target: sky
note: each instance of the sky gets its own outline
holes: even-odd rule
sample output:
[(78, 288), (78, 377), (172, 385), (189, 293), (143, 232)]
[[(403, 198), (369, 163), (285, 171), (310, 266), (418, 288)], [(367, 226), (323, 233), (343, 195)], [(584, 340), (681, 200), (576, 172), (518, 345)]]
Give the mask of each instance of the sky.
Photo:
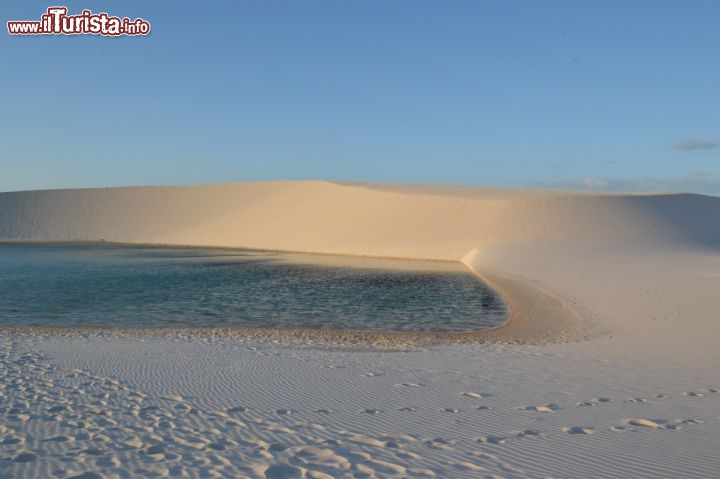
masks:
[(547, 187), (640, 191), (679, 191), (720, 194), (720, 1), (648, 1), (378, 0), (238, 0), (226, 2), (68, 1), (61, 3), (74, 15), (85, 9), (133, 19), (140, 17), (152, 24), (149, 36), (44, 35), (10, 36), (4, 23), (13, 20), (38, 20), (52, 4), (33, 1), (2, 1), (0, 43), (0, 191), (53, 188), (297, 179)]

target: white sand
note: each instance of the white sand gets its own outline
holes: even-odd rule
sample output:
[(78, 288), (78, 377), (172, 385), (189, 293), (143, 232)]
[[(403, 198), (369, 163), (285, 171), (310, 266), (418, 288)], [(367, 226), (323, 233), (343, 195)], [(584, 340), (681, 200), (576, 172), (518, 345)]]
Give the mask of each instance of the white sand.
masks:
[(228, 185), (33, 192), (0, 194), (0, 239), (109, 241), (230, 246), (312, 252), (463, 261), (508, 294), (515, 316), (498, 340), (531, 339), (539, 345), (466, 344), (398, 347), (392, 353), (312, 339), (301, 341), (123, 333), (5, 334), (0, 340), (2, 403), (0, 429), (0, 477), (109, 477), (717, 477), (720, 466), (720, 349), (716, 346), (720, 325), (720, 199), (693, 195), (626, 195), (425, 186), (352, 185), (317, 182), (281, 182)]

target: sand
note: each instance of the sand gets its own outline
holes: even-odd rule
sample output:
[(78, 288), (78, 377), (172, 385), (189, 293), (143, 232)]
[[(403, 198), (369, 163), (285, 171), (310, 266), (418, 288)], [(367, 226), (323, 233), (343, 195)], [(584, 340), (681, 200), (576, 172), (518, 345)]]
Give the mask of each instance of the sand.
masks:
[(672, 194), (637, 195), (405, 185), (340, 184), (321, 182), (273, 182), (184, 187), (157, 187), (0, 193), (0, 238), (6, 240), (107, 241), (258, 248), (304, 252), (461, 261), (503, 293), (511, 306), (511, 322), (488, 335), (464, 341), (380, 341), (376, 338), (235, 334), (156, 331), (145, 335), (130, 331), (6, 331), (0, 339), (2, 402), (0, 477), (715, 477), (720, 467), (720, 393), (718, 334), (720, 303), (720, 198)]

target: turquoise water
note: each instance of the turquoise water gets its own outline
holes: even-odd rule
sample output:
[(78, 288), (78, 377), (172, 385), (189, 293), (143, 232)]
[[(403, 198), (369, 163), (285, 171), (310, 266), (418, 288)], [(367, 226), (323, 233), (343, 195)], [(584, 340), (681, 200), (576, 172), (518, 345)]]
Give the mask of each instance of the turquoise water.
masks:
[(260, 327), (392, 331), (460, 331), (484, 329), (500, 325), (506, 318), (506, 305), (495, 293), (459, 264), (304, 255), (239, 250), (149, 247), (108, 244), (0, 244), (0, 326), (114, 327)]

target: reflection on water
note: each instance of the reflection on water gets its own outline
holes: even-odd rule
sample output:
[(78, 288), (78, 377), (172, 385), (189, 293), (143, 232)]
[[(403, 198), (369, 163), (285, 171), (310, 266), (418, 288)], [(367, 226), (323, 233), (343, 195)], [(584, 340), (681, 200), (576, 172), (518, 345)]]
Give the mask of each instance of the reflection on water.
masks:
[(102, 244), (9, 244), (0, 244), (0, 326), (199, 327), (231, 327), (236, 326), (395, 331), (458, 331), (483, 329), (500, 325), (506, 318), (506, 306), (496, 294), (459, 264), (324, 256), (219, 249), (171, 248)]

